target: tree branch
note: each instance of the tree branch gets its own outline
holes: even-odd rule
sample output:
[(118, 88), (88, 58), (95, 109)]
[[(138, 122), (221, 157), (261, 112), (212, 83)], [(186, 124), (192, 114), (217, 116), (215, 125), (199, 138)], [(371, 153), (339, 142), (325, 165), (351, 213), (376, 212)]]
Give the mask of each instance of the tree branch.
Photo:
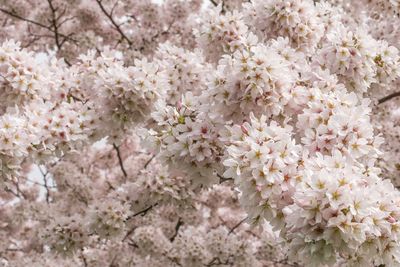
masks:
[(378, 105), (390, 100), (393, 98), (400, 96), (400, 92), (396, 92), (394, 93), (393, 93), (389, 95), (378, 100)]
[(84, 252), (82, 248), (81, 251), (81, 256), (84, 267), (87, 267), (88, 266), (87, 262), (86, 257), (85, 257), (83, 252)]
[(48, 171), (44, 172), (40, 166), (38, 166), (39, 169), (43, 177), (44, 183), (44, 185), (43, 185), (46, 190), (46, 202), (49, 203), (50, 203), (50, 191), (48, 185), (47, 177), (48, 173)]
[(127, 176), (128, 176), (123, 164), (123, 161), (121, 156), (119, 147), (114, 143), (113, 142), (113, 146), (117, 153), (117, 155), (120, 167), (123, 174), (126, 180)]
[(123, 241), (124, 241), (135, 231), (136, 227), (132, 227), (127, 233), (122, 240)]
[[(226, 13), (225, 12), (225, 2), (223, 1), (220, 2), (222, 3), (221, 10), (222, 14)], [(216, 7), (219, 5), (215, 0), (210, 0), (211, 3)]]
[(155, 157), (155, 155), (151, 155), (153, 156), (147, 161), (143, 167), (143, 169), (146, 169), (151, 162)]
[(219, 174), (216, 175), (220, 178), (219, 184), (220, 183), (221, 184), (227, 181), (234, 180), (233, 178), (226, 178), (222, 176)]
[[(50, 21), (52, 24), (52, 26), (54, 34), (55, 41), (58, 51), (60, 51), (62, 47), (62, 46), (65, 42), (65, 38), (63, 42), (60, 39), (59, 26), (61, 26), (62, 25), (58, 25), (58, 20), (64, 15), (66, 10), (64, 9), (57, 17), (57, 9), (59, 8), (54, 7), (52, 0), (47, 0), (50, 9), (52, 14), (52, 18)], [(64, 58), (65, 63), (69, 66), (71, 66), (71, 64), (65, 59)]]
[(210, 0), (210, 1), (214, 6), (218, 6), (218, 3), (214, 0)]
[(228, 235), (229, 235), (235, 231), (242, 223), (246, 221), (248, 217), (246, 215), (246, 217), (237, 223), (228, 233)]
[(154, 207), (158, 205), (158, 203), (157, 203), (153, 205), (152, 205), (147, 208), (143, 210), (138, 212), (131, 216), (131, 218), (135, 217), (139, 215), (142, 215), (143, 216), (150, 210)]
[(102, 2), (102, 0), (96, 0), (97, 3), (101, 10), (104, 14), (110, 21), (114, 27), (124, 40), (126, 40), (130, 47), (133, 43), (132, 42), (125, 34), (120, 27), (115, 21), (112, 15), (113, 9), (111, 13), (108, 13), (105, 8)]
[(126, 218), (125, 222), (128, 221), (133, 218), (139, 215), (143, 215), (142, 216), (146, 215), (146, 213), (154, 207), (158, 205), (158, 203), (154, 203), (156, 204), (151, 205), (143, 210), (140, 211), (132, 215), (127, 217), (127, 220)]
[(20, 194), (17, 192), (12, 191), (10, 188), (7, 187), (3, 190), (5, 190), (5, 192), (11, 193), (13, 195), (18, 198), (22, 198)]
[[(54, 33), (54, 31), (51, 27), (41, 23), (21, 16), (12, 11), (10, 11), (0, 7), (0, 12), (2, 12), (10, 16), (15, 18), (26, 22), (48, 30)], [(66, 38), (76, 43), (78, 43), (78, 41), (66, 35), (59, 33), (59, 36)]]
[(178, 234), (179, 232), (180, 227), (184, 224), (182, 220), (181, 222), (181, 218), (179, 218), (177, 223), (175, 227), (175, 231), (174, 235), (170, 238), (170, 241), (173, 242)]
[[(142, 216), (146, 215), (146, 213), (154, 207), (158, 205), (158, 203), (155, 203), (155, 204), (148, 207), (143, 210), (140, 211), (128, 217), (125, 221), (126, 222), (127, 222), (131, 219), (139, 215), (143, 215)], [(125, 236), (122, 241), (124, 241), (133, 233), (136, 228), (137, 227), (134, 227), (130, 229)]]

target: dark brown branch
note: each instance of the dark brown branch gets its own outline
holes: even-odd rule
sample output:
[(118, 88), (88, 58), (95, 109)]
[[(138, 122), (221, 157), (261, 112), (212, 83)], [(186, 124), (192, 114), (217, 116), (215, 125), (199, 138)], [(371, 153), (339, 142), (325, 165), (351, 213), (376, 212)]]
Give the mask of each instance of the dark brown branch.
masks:
[[(67, 35), (66, 36), (62, 42), (62, 43), (69, 39), (73, 40), (74, 42), (74, 39), (71, 39), (71, 35), (72, 36), (76, 34), (72, 32)], [(77, 45), (77, 42), (76, 43)]]
[(50, 203), (50, 192), (47, 179), (48, 171), (43, 171), (39, 165), (38, 167), (42, 175), (44, 183), (44, 187), (46, 190), (46, 202), (49, 203)]
[(144, 169), (146, 169), (151, 162), (155, 157), (155, 155), (152, 155), (152, 156), (145, 164), (143, 168)]
[(134, 20), (134, 21), (138, 23), (139, 22), (135, 15), (130, 15), (128, 16)]
[(27, 18), (25, 18), (11, 11), (1, 8), (0, 7), (0, 11), (8, 15), (23, 21), (28, 22), (30, 23), (46, 29), (48, 30), (52, 30), (51, 29), (50, 27), (43, 24), (39, 22), (34, 21)]
[(27, 198), (23, 191), (20, 189), (19, 184), (18, 182), (14, 182), (14, 184), (16, 188), (18, 195), (21, 195), (24, 199), (28, 199)]
[(235, 231), (242, 223), (246, 221), (248, 217), (245, 217), (245, 218), (238, 222), (228, 233), (228, 235), (229, 235)]
[(214, 0), (210, 0), (210, 1), (214, 6), (218, 6), (218, 3)]
[(153, 205), (152, 205), (145, 209), (134, 214), (135, 215), (130, 216), (131, 218), (135, 217), (139, 215), (143, 215), (142, 216), (146, 215), (146, 213), (154, 207), (158, 205), (158, 203), (157, 203)]
[(12, 191), (10, 188), (7, 187), (3, 190), (5, 190), (5, 192), (11, 193), (13, 195), (18, 198), (21, 198), (21, 194), (20, 196), (17, 192)]
[(4, 18), (4, 23), (3, 21), (2, 27), (5, 27), (6, 26), (8, 22), (8, 18), (6, 18), (8, 17)]
[[(10, 16), (15, 18), (26, 22), (48, 30), (54, 33), (54, 31), (51, 26), (48, 26), (39, 22), (26, 18), (23, 17), (19, 15), (12, 11), (10, 11), (0, 7), (0, 12), (2, 12)], [(59, 36), (66, 38), (76, 43), (78, 42), (78, 41), (66, 35), (59, 33)]]
[(158, 205), (158, 203), (156, 203), (146, 208), (145, 209), (138, 212), (130, 216), (128, 216), (128, 218), (124, 221), (126, 222), (135, 217), (141, 215), (143, 216), (147, 214), (147, 212), (151, 210), (154, 207)]
[(392, 99), (393, 98), (400, 96), (400, 92), (397, 92), (393, 93), (389, 95), (378, 100), (378, 104), (381, 104)]
[[(59, 16), (56, 15), (58, 8), (54, 7), (52, 0), (47, 0), (50, 9), (52, 14), (52, 19), (49, 21), (51, 22), (54, 34), (55, 42), (58, 50), (60, 51), (65, 41), (65, 38), (63, 42), (60, 39), (59, 26), (58, 21), (64, 14), (66, 10), (64, 9)], [(71, 66), (71, 65), (68, 60), (64, 59), (65, 63), (69, 66)]]
[(126, 40), (130, 47), (133, 43), (132, 42), (125, 34), (120, 27), (120, 25), (116, 23), (112, 15), (112, 12), (108, 13), (104, 6), (102, 2), (102, 0), (96, 0), (101, 10), (104, 14), (110, 21), (114, 27), (116, 31), (120, 34), (123, 39)]
[(32, 37), (37, 37), (38, 39), (43, 38), (49, 38), (54, 39), (54, 35), (52, 34), (42, 34), (34, 33), (31, 29), (31, 25), (28, 25), (28, 31), (29, 35), (34, 36)]
[[(66, 13), (67, 9), (65, 8), (60, 12), (59, 12), (58, 16), (55, 17), (55, 20), (58, 22), (60, 18), (62, 18)], [(57, 8), (55, 8), (54, 11), (55, 12), (59, 9)], [(61, 24), (56, 25), (59, 27), (60, 25)]]
[[(224, 1), (220, 2), (222, 3), (221, 9), (221, 13), (224, 14), (225, 12), (225, 3)], [(215, 0), (210, 0), (211, 3), (216, 7), (219, 5)]]
[(221, 259), (217, 257), (215, 257), (207, 264), (204, 265), (208, 267), (222, 265), (226, 266), (229, 265), (230, 262), (229, 261), (233, 256), (234, 255), (230, 255), (226, 261), (221, 261)]
[(221, 184), (227, 181), (230, 181), (234, 179), (232, 178), (226, 178), (222, 176), (219, 174), (216, 175), (220, 178), (219, 184), (220, 183)]
[(123, 164), (123, 161), (121, 156), (119, 147), (114, 143), (113, 146), (117, 153), (117, 155), (120, 167), (123, 174), (126, 179), (127, 177), (128, 176)]
[(111, 7), (110, 16), (113, 16), (114, 11), (117, 6), (119, 2), (119, 0), (117, 0), (114, 4), (112, 8)]
[(81, 256), (84, 267), (87, 267), (88, 266), (87, 261), (85, 257), (83, 252), (84, 252), (82, 248), (81, 250)]
[[(22, 179), (26, 181), (27, 182), (43, 187), (45, 187), (45, 185), (30, 179), (25, 177), (20, 177), (17, 179)], [(48, 188), (56, 188), (56, 186), (52, 186), (48, 185)]]
[(135, 231), (136, 227), (132, 227), (127, 233), (122, 240), (123, 241), (124, 241)]
[[(139, 215), (145, 216), (147, 213), (149, 211), (154, 207), (158, 205), (158, 203), (155, 203), (155, 204), (148, 207), (143, 210), (140, 211), (128, 217), (125, 221), (126, 222), (127, 222), (131, 219)], [(134, 227), (130, 229), (125, 236), (122, 241), (124, 241), (135, 231), (136, 227)]]
[(137, 172), (136, 176), (140, 174), (143, 170), (147, 169), (147, 168), (151, 162), (155, 157), (155, 155), (152, 155), (150, 159), (148, 160), (147, 160), (142, 169)]
[(170, 238), (170, 241), (173, 242), (178, 234), (179, 232), (180, 227), (184, 224), (182, 220), (181, 222), (181, 218), (179, 218), (177, 223), (175, 227), (175, 231), (174, 235)]

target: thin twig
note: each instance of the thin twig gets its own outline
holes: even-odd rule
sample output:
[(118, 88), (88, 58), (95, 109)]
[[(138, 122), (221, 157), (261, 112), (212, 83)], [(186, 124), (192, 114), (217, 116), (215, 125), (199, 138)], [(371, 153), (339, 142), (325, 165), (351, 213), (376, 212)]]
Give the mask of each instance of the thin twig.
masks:
[(46, 202), (49, 203), (50, 203), (50, 191), (48, 185), (47, 177), (48, 173), (48, 171), (43, 171), (39, 165), (38, 167), (42, 175), (44, 182), (44, 186), (46, 190)]
[[(158, 205), (158, 203), (155, 203), (155, 204), (148, 207), (143, 210), (140, 211), (128, 217), (125, 221), (126, 222), (139, 215), (145, 216), (147, 212), (153, 208), (154, 207)], [(124, 241), (135, 231), (136, 227), (135, 226), (129, 230), (125, 236), (122, 241)]]
[(16, 197), (18, 198), (22, 198), (21, 197), (18, 193), (11, 190), (10, 188), (6, 187), (4, 190), (9, 193), (10, 193)]
[(81, 251), (81, 256), (83, 263), (84, 267), (87, 267), (88, 266), (87, 261), (83, 253), (83, 248)]
[(111, 7), (110, 15), (113, 16), (114, 11), (117, 6), (119, 2), (119, 0), (117, 0), (114, 4), (112, 8)]
[(222, 176), (219, 174), (216, 175), (220, 178), (219, 184), (220, 183), (221, 184), (227, 181), (230, 181), (234, 179), (232, 178), (226, 178)]
[(134, 232), (137, 227), (132, 227), (127, 233), (122, 240), (123, 241), (124, 241)]
[(247, 220), (248, 217), (246, 217), (243, 219), (234, 226), (228, 233), (228, 235), (229, 235), (235, 231), (243, 222)]
[(143, 167), (143, 169), (146, 169), (151, 162), (155, 157), (155, 155), (151, 155), (153, 156), (147, 161)]
[(184, 224), (182, 220), (181, 222), (181, 218), (179, 218), (177, 223), (175, 227), (175, 231), (174, 235), (170, 238), (170, 241), (173, 242), (178, 234), (179, 232), (180, 227)]
[(392, 99), (393, 98), (400, 96), (400, 92), (397, 92), (393, 93), (389, 95), (378, 100), (378, 104), (381, 104)]
[[(53, 29), (55, 42), (57, 47), (58, 51), (60, 51), (66, 39), (64, 37), (64, 41), (61, 41), (60, 38), (59, 27), (61, 24), (60, 25), (58, 24), (58, 20), (64, 15), (66, 10), (64, 9), (59, 15), (59, 16), (56, 15), (58, 8), (54, 7), (52, 0), (47, 0), (50, 9), (52, 14), (52, 19), (49, 21), (52, 23), (52, 27)], [(64, 59), (65, 63), (69, 66), (71, 66), (71, 64), (68, 60)]]
[[(27, 182), (40, 186), (45, 187), (45, 185), (41, 183), (35, 181), (25, 177), (22, 176), (17, 179), (22, 179), (26, 181)], [(54, 186), (48, 185), (48, 188), (56, 188), (58, 187)]]
[(121, 156), (119, 147), (114, 143), (113, 142), (113, 146), (117, 153), (117, 155), (120, 167), (123, 174), (126, 179), (127, 177), (128, 176), (123, 164), (123, 161)]
[(102, 0), (96, 0), (101, 10), (104, 14), (109, 20), (111, 22), (115, 29), (121, 36), (124, 40), (126, 40), (130, 47), (133, 43), (132, 42), (126, 35), (122, 30), (120, 27), (120, 25), (116, 23), (112, 15), (113, 9), (112, 12), (108, 13), (105, 8), (102, 2)]
[(52, 0), (47, 0), (49, 7), (51, 11), (52, 17), (52, 19), (50, 20), (52, 24), (52, 28), (54, 29), (55, 40), (58, 50), (61, 50), (61, 44), (59, 39), (59, 35), (57, 22), (56, 13), (57, 9), (53, 6)]
[(132, 218), (137, 216), (140, 215), (144, 216), (146, 213), (154, 207), (158, 205), (158, 203), (155, 204), (150, 206), (143, 210), (138, 212), (131, 216), (130, 217)]
[(22, 192), (19, 186), (19, 183), (18, 182), (14, 182), (14, 184), (16, 188), (18, 195), (20, 195), (25, 199), (27, 199), (26, 194), (25, 196), (24, 192)]
[[(221, 10), (222, 14), (226, 13), (225, 12), (225, 3), (224, 1), (220, 2), (222, 3)], [(215, 0), (210, 0), (211, 3), (216, 7), (219, 5)]]
[(218, 3), (214, 0), (210, 0), (210, 1), (214, 6), (218, 6)]
[[(10, 16), (15, 18), (32, 24), (48, 30), (54, 33), (54, 31), (51, 26), (48, 26), (39, 22), (26, 18), (23, 17), (19, 15), (12, 11), (10, 11), (0, 7), (0, 12), (2, 12)], [(78, 41), (70, 37), (70, 36), (59, 33), (59, 36), (66, 38), (76, 43), (78, 43)]]
[(208, 267), (214, 266), (223, 265), (225, 266), (229, 264), (229, 258), (230, 260), (233, 256), (234, 255), (230, 255), (226, 261), (221, 261), (221, 259), (217, 257), (214, 257), (208, 264), (204, 265)]

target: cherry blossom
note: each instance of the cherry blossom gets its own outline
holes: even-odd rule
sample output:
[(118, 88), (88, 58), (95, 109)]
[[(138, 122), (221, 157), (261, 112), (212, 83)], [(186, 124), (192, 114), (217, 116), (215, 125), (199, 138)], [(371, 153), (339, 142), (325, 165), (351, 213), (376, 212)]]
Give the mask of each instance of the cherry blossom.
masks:
[(285, 0), (163, 0), (68, 0), (22, 1), (0, 0), (0, 202), (0, 266), (152, 266), (400, 266), (400, 197), (398, 189), (400, 182), (399, 88), (400, 82), (399, 1)]

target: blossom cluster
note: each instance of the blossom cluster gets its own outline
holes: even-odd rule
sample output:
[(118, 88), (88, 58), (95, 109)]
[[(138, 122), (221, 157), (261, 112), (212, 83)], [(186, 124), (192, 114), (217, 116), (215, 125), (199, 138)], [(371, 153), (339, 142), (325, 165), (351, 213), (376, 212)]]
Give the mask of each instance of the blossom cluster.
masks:
[(231, 53), (241, 48), (246, 46), (247, 43), (251, 43), (253, 38), (248, 32), (248, 26), (245, 24), (243, 15), (235, 10), (227, 12), (226, 14), (221, 14), (222, 10), (222, 5), (219, 6), (210, 10), (205, 16), (194, 30), (194, 34), (198, 37), (196, 40), (201, 48), (204, 50), (210, 59), (217, 59), (226, 53)]
[(247, 122), (241, 125), (236, 125), (230, 128), (228, 137), (230, 144), (227, 149), (228, 157), (224, 162), (227, 169), (223, 176), (238, 178), (235, 181), (243, 194), (241, 201), (248, 212), (252, 222), (257, 224), (260, 220), (265, 219), (271, 222), (276, 221), (274, 224), (279, 225), (282, 218), (282, 209), (291, 203), (291, 196), (295, 190), (299, 178), (298, 175), (300, 147), (294, 143), (291, 134), (292, 127), (281, 128), (274, 120), (268, 125), (266, 115), (258, 119), (251, 114), (251, 123)]
[(331, 154), (333, 150), (338, 150), (350, 157), (355, 159), (359, 159), (366, 155), (368, 159), (375, 157), (380, 154), (379, 147), (383, 141), (381, 137), (374, 135), (374, 130), (370, 122), (370, 113), (369, 102), (366, 98), (360, 101), (354, 93), (347, 93), (343, 87), (337, 86), (334, 94), (330, 93), (321, 94), (320, 90), (314, 89), (312, 94), (313, 98), (307, 103), (307, 107), (303, 109), (303, 113), (298, 116), (297, 128), (304, 133), (301, 138), (301, 142), (307, 147), (309, 153), (314, 154), (314, 153)]
[(319, 21), (318, 10), (312, 1), (306, 1), (292, 0), (288, 1), (270, 0), (271, 1), (255, 0), (257, 1), (252, 1), (244, 6), (244, 12), (246, 15), (246, 20), (248, 20), (252, 26), (251, 30), (253, 30), (261, 36), (268, 36), (268, 38), (275, 38), (279, 36), (287, 37), (290, 41), (291, 46), (303, 51), (310, 52), (314, 51), (324, 32), (323, 24)]
[(192, 94), (199, 95), (206, 87), (206, 81), (205, 79), (207, 74), (210, 70), (210, 66), (206, 63), (205, 59), (200, 50), (192, 52), (173, 45), (169, 43), (165, 43), (160, 45), (154, 56), (160, 60), (160, 69), (165, 80), (168, 85), (168, 102), (175, 105), (180, 99), (182, 94), (190, 91)]
[(207, 93), (210, 100), (215, 102), (215, 106), (211, 106), (214, 112), (222, 114), (226, 120), (241, 120), (251, 112), (258, 114), (264, 114), (269, 117), (279, 115), (292, 98), (291, 90), (294, 86), (294, 82), (297, 74), (293, 72), (289, 62), (276, 51), (275, 47), (271, 47), (259, 44), (240, 51), (236, 51), (231, 57), (226, 57), (220, 60), (216, 73), (210, 79), (209, 89)]
[(222, 145), (219, 139), (219, 130), (216, 124), (208, 114), (200, 109), (192, 94), (189, 91), (176, 106), (168, 106), (163, 102), (159, 102), (155, 112), (151, 115), (158, 125), (144, 133), (146, 142), (160, 151), (160, 157), (172, 167), (188, 172), (193, 177), (199, 177), (193, 180), (193, 186), (195, 187), (200, 184), (208, 184), (215, 183), (221, 168), (218, 164), (222, 156)]
[(0, 171), (0, 266), (13, 266), (388, 266), (400, 266), (400, 194), (397, 189), (400, 174), (399, 95), (400, 76), (399, 1), (280, 0), (167, 0), (156, 3), (150, 0), (74, 0), (20, 1), (0, 0)]
[(225, 176), (234, 177), (243, 194), (241, 198), (242, 205), (249, 212), (251, 222), (257, 224), (264, 220), (269, 221), (282, 235), (290, 247), (290, 256), (307, 264), (334, 264), (339, 256), (349, 263), (362, 265), (371, 262), (390, 266), (398, 264), (399, 247), (396, 243), (398, 233), (399, 215), (398, 203), (399, 195), (391, 183), (378, 178), (379, 170), (370, 164), (357, 164), (347, 151), (342, 153), (336, 148), (331, 148), (331, 155), (323, 156), (319, 151), (313, 157), (310, 151), (302, 155), (301, 145), (296, 145), (291, 136), (291, 127), (281, 128), (273, 121), (268, 125), (264, 116), (259, 119), (252, 117), (250, 124), (237, 125), (230, 129), (231, 144), (228, 148), (228, 158), (224, 163), (228, 168)]
[(337, 29), (327, 34), (327, 38), (329, 42), (325, 43), (319, 52), (319, 57), (317, 61), (323, 68), (327, 68), (332, 72), (338, 75), (340, 81), (344, 83), (348, 89), (364, 92), (374, 83), (383, 85), (384, 86), (399, 77), (400, 72), (398, 67), (399, 57), (397, 47), (390, 46), (384, 41), (378, 41), (374, 39), (369, 35), (361, 30), (354, 32), (342, 25), (338, 25)]
[[(62, 62), (52, 62), (51, 67), (47, 68), (38, 63), (33, 54), (21, 49), (19, 44), (11, 41), (4, 43), (1, 47), (2, 60), (1, 69), (1, 93), (8, 101), (3, 102), (8, 106), (2, 106), (1, 121), (2, 126), (1, 133), (1, 146), (0, 150), (2, 166), (2, 177), (8, 179), (17, 173), (23, 161), (32, 158), (40, 161), (49, 156), (58, 155), (60, 151), (67, 150), (78, 143), (84, 141), (90, 132), (90, 125), (91, 117), (86, 108), (78, 102), (71, 101), (67, 96), (67, 89), (59, 85), (63, 83), (61, 78), (56, 70), (63, 68), (58, 66)], [(52, 76), (55, 80), (48, 80)]]
[[(93, 50), (86, 55), (80, 57), (81, 61), (77, 66), (76, 72), (77, 85), (85, 98), (84, 100), (95, 115), (95, 121), (92, 127), (95, 128), (94, 137), (98, 139), (108, 136), (116, 141), (133, 126), (146, 120), (152, 110), (157, 99), (161, 98), (163, 94), (164, 79), (158, 75), (160, 71), (157, 64), (151, 64), (145, 59), (136, 59), (133, 66), (125, 67), (123, 61), (117, 59), (115, 55), (116, 51), (105, 51), (98, 58)], [(96, 99), (96, 101), (88, 101), (88, 99)]]

